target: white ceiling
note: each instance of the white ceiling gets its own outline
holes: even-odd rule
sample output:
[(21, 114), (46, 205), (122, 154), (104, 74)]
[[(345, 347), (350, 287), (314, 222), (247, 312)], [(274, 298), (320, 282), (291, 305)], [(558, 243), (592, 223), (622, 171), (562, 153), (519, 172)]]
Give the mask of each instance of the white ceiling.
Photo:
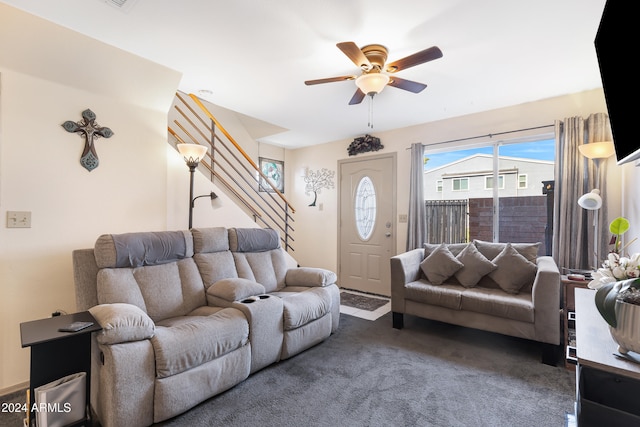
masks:
[[(125, 10), (106, 4), (104, 0), (0, 0), (6, 3), (183, 73), (179, 89), (190, 94), (206, 89), (211, 94), (201, 97), (215, 104), (285, 129), (280, 133), (264, 137), (260, 141), (292, 148), (348, 138), (596, 88), (602, 86), (593, 42), (606, 0), (398, 0), (394, 2), (375, 0), (231, 0), (128, 0)], [(373, 100), (374, 130), (368, 129), (369, 101), (353, 106), (347, 105), (356, 88), (353, 80), (306, 87), (305, 80), (359, 73), (358, 69), (335, 45), (343, 41), (354, 41), (357, 45), (384, 44), (389, 50), (389, 62), (434, 45), (442, 50), (444, 57), (397, 73), (398, 77), (425, 83), (429, 86), (418, 95), (389, 86)]]

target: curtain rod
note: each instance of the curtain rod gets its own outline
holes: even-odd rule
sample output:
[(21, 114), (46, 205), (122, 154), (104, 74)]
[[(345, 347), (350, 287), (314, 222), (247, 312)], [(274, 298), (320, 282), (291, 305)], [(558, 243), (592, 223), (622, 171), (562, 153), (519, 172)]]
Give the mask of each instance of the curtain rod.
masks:
[[(551, 127), (555, 126), (554, 124), (545, 125), (541, 126), (526, 128), (516, 130), (501, 132), (493, 134), (488, 134), (465, 138), (451, 140), (438, 142), (429, 144), (423, 144), (422, 143), (423, 147), (428, 147), (436, 145), (444, 144), (448, 143), (464, 141), (468, 140), (488, 137), (491, 138), (494, 136), (502, 135), (506, 134), (519, 132), (539, 129)], [(411, 149), (411, 146), (406, 149)]]

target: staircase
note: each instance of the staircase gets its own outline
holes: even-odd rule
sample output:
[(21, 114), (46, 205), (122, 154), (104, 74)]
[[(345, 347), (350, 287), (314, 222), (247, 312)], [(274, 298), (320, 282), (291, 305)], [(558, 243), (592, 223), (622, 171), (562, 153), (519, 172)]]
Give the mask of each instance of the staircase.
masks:
[(186, 95), (178, 91), (174, 104), (175, 112), (169, 116), (176, 118), (169, 124), (168, 131), (172, 137), (169, 142), (174, 145), (178, 143), (191, 143), (206, 145), (209, 149), (205, 158), (198, 165), (199, 170), (228, 195), (262, 227), (270, 228), (279, 232), (283, 248), (288, 252), (294, 251), (292, 234), (295, 210), (279, 190), (272, 183), (245, 151), (210, 112), (197, 96), (192, 94)]

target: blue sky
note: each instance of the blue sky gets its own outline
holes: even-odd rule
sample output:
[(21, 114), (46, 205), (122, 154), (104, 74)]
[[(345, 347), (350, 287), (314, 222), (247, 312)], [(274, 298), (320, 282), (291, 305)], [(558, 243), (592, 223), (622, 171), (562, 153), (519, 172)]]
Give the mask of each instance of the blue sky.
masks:
[[(553, 161), (555, 158), (555, 139), (505, 145), (499, 147), (499, 155), (504, 156)], [(493, 154), (493, 146), (488, 146), (456, 151), (436, 153), (429, 153), (427, 146), (425, 149), (425, 157), (429, 159), (425, 166), (425, 170), (435, 168), (474, 154), (480, 153), (485, 154)]]

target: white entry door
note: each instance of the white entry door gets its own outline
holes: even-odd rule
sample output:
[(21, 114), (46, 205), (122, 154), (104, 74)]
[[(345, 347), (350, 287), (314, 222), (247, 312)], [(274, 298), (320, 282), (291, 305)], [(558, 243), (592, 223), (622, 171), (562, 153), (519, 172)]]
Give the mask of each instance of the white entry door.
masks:
[(339, 162), (339, 237), (339, 283), (341, 287), (382, 295), (390, 296), (390, 257), (395, 255), (396, 241), (395, 217), (396, 213), (396, 154), (387, 155), (362, 157), (362, 159), (344, 160)]

